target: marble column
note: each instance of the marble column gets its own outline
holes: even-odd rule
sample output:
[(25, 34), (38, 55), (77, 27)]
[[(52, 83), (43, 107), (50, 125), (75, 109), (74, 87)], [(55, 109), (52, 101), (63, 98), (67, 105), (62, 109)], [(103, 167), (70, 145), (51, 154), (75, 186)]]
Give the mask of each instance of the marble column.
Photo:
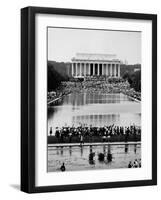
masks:
[(86, 68), (85, 71), (86, 73), (86, 77), (88, 73), (88, 63), (85, 64)]
[(97, 74), (99, 77), (100, 73), (100, 63), (98, 63), (97, 66)]
[(95, 63), (93, 63), (93, 75), (95, 75)]
[(108, 76), (107, 75), (107, 64), (104, 64), (104, 75)]
[(104, 75), (104, 63), (102, 63), (102, 75)]
[(108, 76), (109, 75), (108, 64), (106, 64), (106, 76)]
[(80, 63), (80, 77), (82, 74), (82, 63)]
[(90, 75), (90, 63), (88, 63), (88, 75)]
[(113, 66), (111, 62), (110, 67), (110, 75), (112, 78), (112, 68)]
[(90, 67), (88, 62), (87, 64), (87, 75), (89, 75), (90, 71)]
[(120, 77), (120, 64), (118, 64), (118, 77)]
[(84, 63), (84, 76), (86, 76), (86, 63)]
[(72, 63), (72, 77), (74, 74), (74, 63)]

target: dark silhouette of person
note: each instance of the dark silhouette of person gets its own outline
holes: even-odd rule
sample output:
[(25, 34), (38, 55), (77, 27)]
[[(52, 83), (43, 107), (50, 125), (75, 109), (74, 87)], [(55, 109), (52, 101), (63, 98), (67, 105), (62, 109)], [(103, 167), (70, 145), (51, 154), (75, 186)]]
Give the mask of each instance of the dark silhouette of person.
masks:
[(128, 168), (132, 168), (132, 165), (131, 160), (128, 165)]
[(61, 171), (64, 172), (66, 170), (64, 162), (60, 168)]
[(108, 152), (107, 157), (108, 162), (111, 162), (112, 160), (112, 155), (113, 154), (109, 153)]
[(125, 142), (127, 142), (129, 137), (129, 132), (130, 134), (129, 126), (126, 130), (125, 138)]
[(50, 127), (50, 137), (52, 134), (52, 127)]

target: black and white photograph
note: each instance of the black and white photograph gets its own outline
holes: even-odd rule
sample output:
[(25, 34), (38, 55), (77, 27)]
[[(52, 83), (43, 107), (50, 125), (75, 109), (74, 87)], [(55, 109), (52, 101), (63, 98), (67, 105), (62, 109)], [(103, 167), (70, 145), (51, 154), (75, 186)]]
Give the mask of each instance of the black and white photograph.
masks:
[(47, 63), (46, 67), (47, 73), (47, 127), (46, 131), (47, 143), (47, 173), (55, 172), (64, 173), (70, 171), (95, 170), (105, 170), (131, 168), (142, 168), (142, 127), (141, 120), (142, 116), (141, 109), (142, 96), (141, 85), (142, 60), (141, 49), (142, 31), (137, 31), (121, 30), (80, 28), (64, 27), (52, 27), (48, 26), (46, 31), (47, 47)]
[(29, 193), (38, 192), (50, 192), (109, 188), (157, 185), (157, 15), (153, 14), (91, 10), (53, 8), (39, 7), (26, 7), (21, 10), (22, 17), (21, 24), (21, 58), (21, 116), (21, 190)]

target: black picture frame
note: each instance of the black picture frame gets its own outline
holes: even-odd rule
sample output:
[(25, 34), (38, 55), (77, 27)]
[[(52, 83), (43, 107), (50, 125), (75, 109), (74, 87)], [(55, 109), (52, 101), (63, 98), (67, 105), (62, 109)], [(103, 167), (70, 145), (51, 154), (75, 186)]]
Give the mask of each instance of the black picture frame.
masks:
[[(118, 12), (101, 11), (91, 10), (84, 10), (66, 9), (56, 8), (34, 7), (27, 7), (21, 9), (21, 190), (28, 193), (47, 192), (53, 192), (75, 190), (98, 189), (123, 187), (140, 186), (157, 185), (157, 15), (151, 14), (128, 13)], [(81, 184), (71, 185), (49, 186), (36, 187), (35, 184), (35, 117), (35, 52), (35, 14), (54, 14), (76, 16), (83, 16), (113, 18), (129, 19), (146, 20), (152, 20), (152, 179), (148, 180), (129, 181), (98, 183)]]

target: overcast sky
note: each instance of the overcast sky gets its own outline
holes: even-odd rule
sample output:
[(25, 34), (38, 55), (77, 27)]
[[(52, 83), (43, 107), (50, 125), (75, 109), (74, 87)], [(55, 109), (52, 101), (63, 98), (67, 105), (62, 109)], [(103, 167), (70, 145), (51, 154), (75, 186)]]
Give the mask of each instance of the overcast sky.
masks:
[(118, 59), (124, 62), (126, 60), (128, 64), (132, 64), (141, 63), (141, 32), (133, 32), (119, 31), (97, 30), (72, 29), (66, 28), (48, 28), (48, 60), (51, 60), (61, 62), (70, 62), (72, 57), (74, 57), (76, 53), (95, 53), (112, 54), (116, 54)]

